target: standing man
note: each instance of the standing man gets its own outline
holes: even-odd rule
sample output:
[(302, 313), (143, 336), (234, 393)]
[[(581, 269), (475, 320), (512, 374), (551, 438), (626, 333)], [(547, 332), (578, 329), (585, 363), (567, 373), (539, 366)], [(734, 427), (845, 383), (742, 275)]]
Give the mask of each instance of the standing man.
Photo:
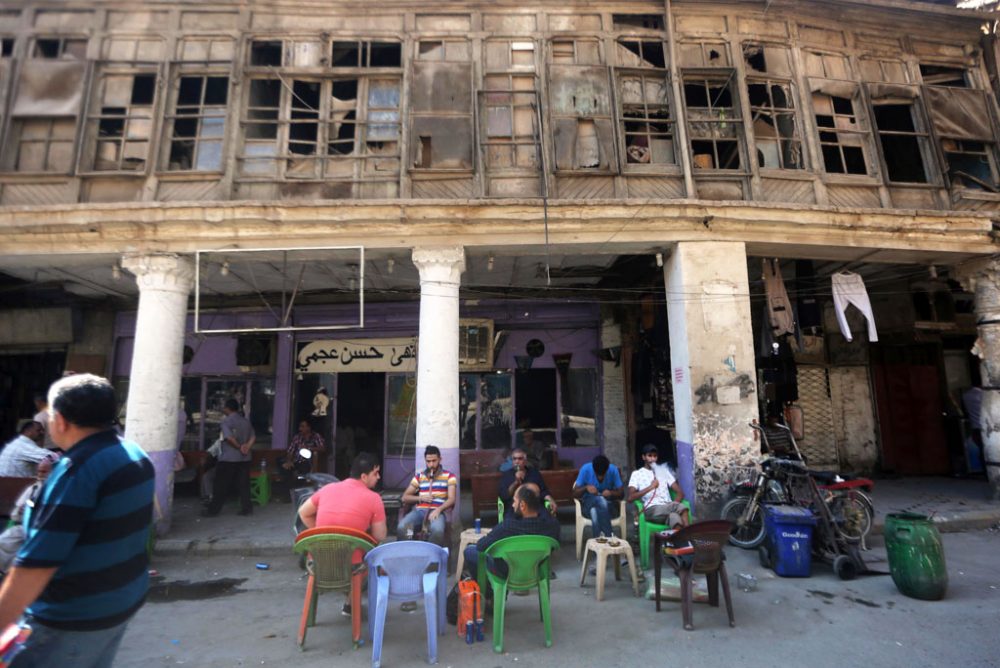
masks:
[(241, 511), (237, 514), (244, 516), (252, 514), (250, 484), (251, 448), (255, 441), (255, 432), (250, 422), (240, 412), (240, 405), (234, 398), (226, 399), (223, 409), (225, 416), (221, 424), (222, 438), (222, 449), (216, 469), (212, 499), (208, 507), (200, 513), (204, 517), (212, 517), (218, 515), (234, 484), (238, 487)]
[(618, 469), (603, 455), (596, 455), (591, 462), (583, 465), (574, 484), (573, 497), (580, 499), (583, 513), (591, 518), (594, 536), (612, 536), (611, 518), (616, 507), (612, 502), (623, 498), (624, 488)]
[(110, 667), (130, 619), (143, 603), (148, 587), (148, 560), (146, 545), (152, 520), (155, 468), (138, 445), (121, 439), (112, 427), (118, 403), (109, 381), (86, 373), (57, 380), (49, 391), (52, 439), (65, 453), (51, 473), (33, 506), (26, 509), (26, 540), (0, 590), (0, 628), (5, 628), (23, 615), (22, 622), (34, 628), (22, 652), (10, 664), (18, 668), (41, 666)]
[(528, 459), (526, 451), (517, 446), (511, 453), (512, 468), (502, 473), (498, 486), (498, 496), (502, 500), (505, 509), (512, 509), (515, 492), (523, 485), (529, 483), (536, 485), (540, 497), (546, 502), (550, 502), (550, 513), (555, 514), (557, 509), (555, 501), (547, 489), (542, 476), (538, 469), (530, 465)]
[(43, 427), (39, 422), (32, 420), (26, 420), (19, 430), (19, 435), (5, 445), (0, 455), (0, 477), (35, 477), (38, 465), (52, 453), (39, 445), (43, 432)]
[(442, 547), (445, 543), (446, 520), (443, 512), (455, 505), (457, 490), (457, 478), (450, 472), (442, 468), (440, 451), (437, 446), (430, 445), (425, 448), (425, 459), (426, 469), (416, 473), (403, 495), (402, 500), (403, 504), (416, 504), (415, 508), (405, 515), (399, 522), (397, 528), (397, 538), (404, 539), (408, 530), (419, 531), (426, 520), (430, 530), (430, 541)]
[(37, 394), (34, 399), (34, 403), (37, 411), (33, 418), (34, 421), (39, 423), (43, 430), (44, 441), (40, 445), (47, 449), (54, 449), (57, 447), (50, 435), (49, 424), (50, 417), (49, 406), (49, 401), (45, 394)]
[[(464, 552), (466, 570), (474, 580), (477, 576), (479, 555), (491, 545), (504, 538), (521, 535), (539, 535), (548, 536), (558, 541), (560, 537), (560, 526), (557, 520), (548, 513), (542, 512), (542, 501), (537, 487), (532, 483), (526, 483), (517, 489), (514, 495), (511, 511), (505, 514), (503, 522), (474, 544), (467, 546)], [(488, 569), (502, 576), (506, 575), (507, 565), (501, 560), (494, 560), (488, 556)]]
[(647, 444), (642, 448), (643, 467), (632, 472), (628, 485), (628, 502), (641, 498), (643, 505), (643, 513), (648, 521), (674, 528), (689, 525), (689, 513), (687, 507), (682, 504), (684, 494), (668, 466), (658, 463), (658, 447), (653, 444)]

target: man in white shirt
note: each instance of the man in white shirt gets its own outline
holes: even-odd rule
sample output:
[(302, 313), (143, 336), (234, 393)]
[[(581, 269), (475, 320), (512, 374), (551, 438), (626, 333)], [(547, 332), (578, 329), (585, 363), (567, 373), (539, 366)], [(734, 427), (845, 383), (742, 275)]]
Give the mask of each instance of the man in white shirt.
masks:
[(39, 394), (35, 396), (34, 401), (37, 412), (32, 419), (36, 422), (39, 423), (43, 431), (44, 441), (40, 445), (50, 450), (56, 449), (56, 445), (52, 440), (49, 431), (49, 420), (50, 416), (47, 397), (43, 394)]
[(646, 444), (642, 450), (643, 467), (633, 472), (629, 479), (627, 500), (631, 502), (637, 499), (642, 499), (644, 513), (647, 520), (674, 528), (688, 525), (690, 520), (688, 508), (682, 504), (684, 494), (668, 466), (657, 463), (658, 453), (656, 445)]
[(0, 454), (0, 477), (10, 477), (35, 478), (38, 464), (52, 453), (36, 444), (41, 439), (42, 427), (37, 421), (26, 421), (22, 425), (18, 436), (6, 444)]

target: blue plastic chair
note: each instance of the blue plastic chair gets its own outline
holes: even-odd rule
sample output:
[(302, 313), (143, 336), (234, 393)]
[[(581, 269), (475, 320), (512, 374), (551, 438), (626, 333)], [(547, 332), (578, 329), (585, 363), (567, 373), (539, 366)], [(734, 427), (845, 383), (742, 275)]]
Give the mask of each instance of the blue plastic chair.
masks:
[[(372, 668), (380, 667), (386, 614), (390, 601), (424, 601), (427, 623), (428, 663), (437, 663), (437, 636), (445, 634), (446, 626), (445, 616), (446, 610), (448, 549), (423, 541), (398, 541), (378, 546), (365, 555), (365, 561), (368, 568), (369, 632), (373, 647)], [(429, 570), (432, 565), (437, 565), (437, 571)]]

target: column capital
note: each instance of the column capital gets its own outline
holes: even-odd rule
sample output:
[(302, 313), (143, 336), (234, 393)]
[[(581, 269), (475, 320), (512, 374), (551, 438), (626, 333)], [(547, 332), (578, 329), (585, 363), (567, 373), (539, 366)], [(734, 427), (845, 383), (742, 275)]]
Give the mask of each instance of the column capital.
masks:
[(979, 284), (983, 282), (990, 284), (993, 289), (1000, 290), (1000, 257), (991, 256), (977, 258), (960, 263), (953, 268), (952, 276), (958, 281), (966, 291), (975, 293)]
[(412, 259), (420, 274), (421, 281), (438, 281), (459, 284), (461, 274), (465, 268), (464, 246), (450, 246), (419, 247), (412, 249)]
[(148, 289), (182, 293), (186, 294), (191, 291), (194, 279), (194, 266), (191, 260), (186, 256), (170, 253), (150, 253), (148, 254), (130, 254), (123, 257), (122, 262), (122, 267), (134, 275), (138, 286), (141, 292)]

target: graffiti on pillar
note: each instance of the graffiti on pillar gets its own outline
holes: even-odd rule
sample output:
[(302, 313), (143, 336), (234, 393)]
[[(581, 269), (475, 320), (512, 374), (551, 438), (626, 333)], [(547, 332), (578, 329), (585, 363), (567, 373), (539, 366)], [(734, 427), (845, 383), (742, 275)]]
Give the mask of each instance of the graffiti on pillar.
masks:
[(704, 382), (693, 391), (698, 398), (697, 404), (701, 405), (706, 403), (723, 404), (734, 403), (734, 399), (739, 400), (745, 399), (755, 392), (755, 384), (749, 375), (744, 373), (720, 382), (713, 376), (706, 376)]

